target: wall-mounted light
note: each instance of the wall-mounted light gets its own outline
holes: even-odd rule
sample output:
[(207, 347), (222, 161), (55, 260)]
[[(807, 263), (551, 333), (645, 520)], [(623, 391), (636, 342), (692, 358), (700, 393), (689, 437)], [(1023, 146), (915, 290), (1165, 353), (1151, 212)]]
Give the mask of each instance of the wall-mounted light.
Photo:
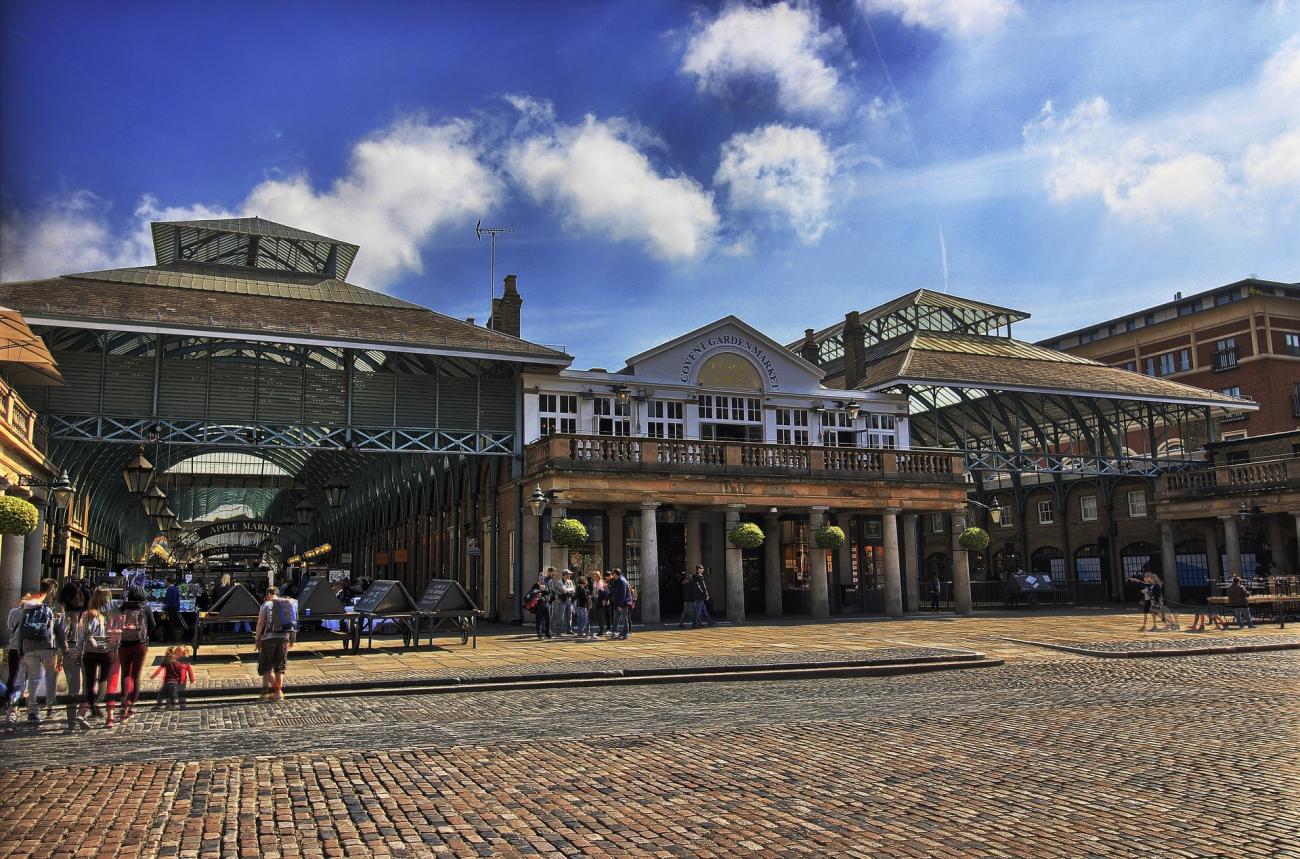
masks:
[(555, 490), (548, 490), (544, 492), (538, 483), (534, 491), (528, 499), (527, 503), (533, 515), (539, 517), (543, 515), (549, 503), (557, 500), (557, 494)]
[(630, 398), (630, 390), (626, 384), (617, 384), (613, 389), (618, 405), (627, 405)]

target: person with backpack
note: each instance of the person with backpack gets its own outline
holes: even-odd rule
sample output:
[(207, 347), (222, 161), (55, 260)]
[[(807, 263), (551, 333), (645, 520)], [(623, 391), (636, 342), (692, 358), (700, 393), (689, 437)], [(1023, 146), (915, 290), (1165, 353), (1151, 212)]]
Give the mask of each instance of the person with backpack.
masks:
[(263, 680), (260, 701), (280, 701), (284, 700), (283, 685), (288, 653), (296, 640), (298, 622), (296, 600), (280, 597), (277, 587), (267, 587), (266, 600), (260, 608), (255, 633), (255, 645), (259, 652), (258, 671)]
[(113, 612), (110, 590), (102, 587), (94, 590), (86, 611), (82, 613), (77, 638), (81, 646), (82, 684), (85, 696), (78, 709), (76, 724), (85, 730), (91, 726), (85, 717), (88, 711), (98, 718), (102, 715), (98, 706), (106, 694), (112, 667), (115, 657), (111, 635)]
[[(54, 587), (45, 592), (31, 595), (24, 599), (19, 627), (19, 651), (27, 678), (28, 721), (36, 723), (41, 721), (37, 696), (42, 677), (44, 681), (47, 720), (51, 717), (57, 696), (57, 684), (61, 655), (67, 646), (60, 616), (56, 615), (47, 597), (52, 596)], [(46, 584), (58, 585), (47, 579)]]
[(539, 574), (538, 580), (526, 594), (524, 600), (525, 608), (534, 614), (536, 636), (539, 641), (544, 637), (548, 639), (552, 637), (550, 624), (549, 597), (545, 574)]
[[(125, 721), (131, 717), (139, 695), (142, 669), (147, 655), (150, 639), (155, 629), (155, 621), (144, 590), (138, 586), (129, 588), (119, 610), (113, 617), (109, 636), (117, 646), (120, 682), (121, 721)], [(106, 725), (112, 725), (112, 705), (110, 701), (107, 708)]]
[(87, 608), (92, 594), (92, 589), (88, 581), (83, 577), (69, 577), (60, 590), (58, 596), (58, 602), (62, 607), (66, 620), (68, 630), (75, 628), (78, 624), (81, 613)]

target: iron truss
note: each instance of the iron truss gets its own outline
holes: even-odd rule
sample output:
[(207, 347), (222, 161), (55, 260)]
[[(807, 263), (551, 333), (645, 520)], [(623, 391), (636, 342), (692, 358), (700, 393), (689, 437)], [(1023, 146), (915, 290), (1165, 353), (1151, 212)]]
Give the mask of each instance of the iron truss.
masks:
[(214, 422), (199, 420), (144, 417), (132, 418), (48, 414), (44, 416), (50, 439), (128, 443), (154, 443), (238, 448), (245, 451), (250, 447), (395, 453), (467, 454), (507, 456), (513, 454), (514, 433), (501, 431), (428, 429), (354, 426), (347, 427), (257, 422)]
[(1141, 456), (1117, 457), (1084, 454), (1026, 453), (1011, 453), (989, 450), (967, 449), (963, 451), (967, 471), (985, 473), (1021, 473), (1105, 476), (1140, 476), (1155, 477), (1167, 472), (1200, 468), (1204, 463), (1196, 460), (1163, 457), (1157, 458)]

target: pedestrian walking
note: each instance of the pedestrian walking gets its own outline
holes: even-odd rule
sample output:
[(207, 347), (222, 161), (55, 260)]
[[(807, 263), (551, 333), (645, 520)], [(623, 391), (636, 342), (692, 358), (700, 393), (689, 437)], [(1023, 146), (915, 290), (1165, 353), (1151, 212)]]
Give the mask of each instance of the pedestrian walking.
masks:
[(539, 574), (538, 579), (526, 594), (524, 601), (525, 608), (534, 614), (535, 632), (538, 640), (551, 638), (550, 616), (548, 583), (545, 574)]
[(677, 580), (682, 600), (682, 606), (679, 618), (679, 628), (683, 628), (693, 620), (695, 614), (694, 595), (694, 587), (690, 576), (685, 570), (678, 574)]
[(73, 630), (79, 623), (81, 613), (87, 609), (93, 590), (87, 579), (83, 577), (69, 577), (59, 591), (58, 600), (65, 616), (67, 630)]
[(20, 599), (9, 609), (4, 628), (4, 633), (6, 644), (6, 676), (5, 683), (6, 695), (0, 704), (3, 708), (5, 721), (12, 721), (16, 720), (16, 711), (12, 703), (17, 697), (15, 693), (19, 688), (19, 675), (21, 668), (20, 642), (21, 638), (21, 621), (24, 610), (23, 605), (24, 601)]
[(929, 585), (929, 590), (931, 609), (932, 612), (940, 612), (940, 599), (942, 591), (942, 587), (938, 572), (936, 572), (931, 575)]
[(164, 641), (169, 644), (175, 642), (184, 629), (181, 613), (181, 593), (175, 573), (167, 575), (166, 580), (167, 585), (164, 595)]
[(615, 639), (626, 640), (630, 637), (631, 627), (631, 612), (634, 605), (634, 595), (630, 583), (623, 577), (621, 569), (615, 567), (612, 571), (612, 578), (609, 586), (611, 602), (614, 610), (614, 619), (612, 631), (612, 635)]
[(584, 576), (579, 579), (575, 587), (574, 600), (576, 618), (575, 623), (575, 634), (581, 639), (586, 639), (590, 637), (590, 622), (589, 613), (592, 594), (588, 578)]
[(691, 578), (694, 606), (692, 628), (697, 628), (703, 625), (711, 626), (715, 624), (709, 614), (707, 605), (710, 597), (703, 564), (697, 564)]
[(600, 613), (601, 636), (612, 634), (614, 619), (614, 607), (610, 588), (613, 578), (613, 571), (605, 571), (601, 579), (602, 587), (598, 596)]
[(1233, 613), (1239, 629), (1255, 627), (1249, 604), (1249, 592), (1243, 584), (1240, 576), (1234, 576), (1227, 592), (1230, 607)]
[(573, 574), (570, 570), (566, 569), (562, 572), (561, 581), (563, 608), (563, 626), (562, 631), (566, 634), (573, 634), (575, 630), (576, 602), (576, 585), (573, 578)]
[(65, 677), (67, 692), (65, 703), (66, 727), (70, 734), (77, 726), (76, 719), (83, 681), (83, 643), (81, 639), (81, 625), (79, 621), (84, 611), (77, 613), (78, 623), (71, 622), (69, 614), (65, 612), (58, 617), (64, 628), (64, 646), (61, 662), (61, 670)]
[(603, 574), (598, 569), (592, 575), (591, 623), (593, 628), (592, 637), (597, 637), (597, 633), (602, 636), (607, 633), (610, 625), (607, 615), (607, 610), (609, 606), (609, 595), (607, 585), (607, 579), (608, 573)]
[(266, 600), (260, 608), (255, 633), (255, 645), (259, 651), (258, 672), (263, 679), (262, 691), (259, 701), (280, 701), (284, 699), (283, 687), (287, 664), (288, 652), (296, 641), (298, 622), (297, 604), (295, 600), (279, 596), (278, 588), (268, 587), (266, 591)]
[(65, 632), (61, 617), (55, 613), (48, 598), (58, 584), (51, 580), (45, 580), (46, 590), (40, 593), (30, 594), (24, 599), (19, 627), (19, 647), (23, 668), (27, 676), (26, 686), (28, 721), (37, 723), (41, 720), (38, 699), (38, 693), (43, 679), (47, 719), (52, 717), (57, 695), (57, 680), (63, 652), (66, 648)]
[(85, 717), (88, 712), (98, 719), (101, 715), (100, 705), (107, 693), (112, 667), (116, 659), (110, 630), (113, 611), (110, 591), (106, 588), (98, 588), (93, 592), (88, 608), (82, 615), (77, 638), (81, 644), (82, 684), (84, 691), (84, 700), (79, 708), (76, 723), (85, 730), (91, 726)]
[(189, 654), (188, 648), (182, 645), (167, 648), (163, 661), (150, 676), (154, 678), (162, 677), (162, 683), (159, 689), (155, 707), (166, 705), (167, 709), (171, 709), (179, 704), (179, 709), (185, 710), (187, 705), (186, 698), (187, 684), (194, 680), (193, 668), (185, 661)]
[[(144, 590), (137, 586), (128, 589), (120, 609), (113, 615), (110, 627), (110, 639), (116, 644), (121, 710), (121, 722), (131, 718), (139, 695), (141, 674), (151, 638), (155, 629), (155, 622)], [(112, 725), (112, 701), (107, 703), (106, 725)]]

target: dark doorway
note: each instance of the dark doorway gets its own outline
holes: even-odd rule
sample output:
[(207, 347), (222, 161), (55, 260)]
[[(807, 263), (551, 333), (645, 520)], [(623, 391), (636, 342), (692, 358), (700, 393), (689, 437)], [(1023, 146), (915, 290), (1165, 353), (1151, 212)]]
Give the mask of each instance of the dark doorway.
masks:
[[(744, 605), (746, 616), (766, 613), (764, 550), (760, 548), (755, 550), (742, 550), (742, 561), (744, 592)], [(778, 535), (770, 535), (768, 539), (776, 539)]]
[(662, 622), (667, 623), (675, 622), (681, 615), (683, 604), (683, 592), (679, 576), (685, 569), (685, 525), (680, 523), (668, 523), (660, 522), (657, 526), (658, 556), (660, 587), (660, 609)]

